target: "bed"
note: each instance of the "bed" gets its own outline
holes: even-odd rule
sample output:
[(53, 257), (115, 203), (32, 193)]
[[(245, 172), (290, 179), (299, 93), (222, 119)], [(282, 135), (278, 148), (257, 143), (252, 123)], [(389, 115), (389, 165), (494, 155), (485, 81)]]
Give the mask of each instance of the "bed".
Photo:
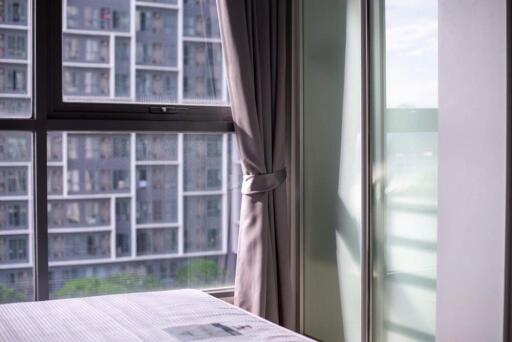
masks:
[(295, 333), (224, 302), (198, 290), (173, 290), (80, 298), (0, 305), (0, 341), (121, 341), (125, 342), (136, 341), (297, 341), (313, 341), (308, 338)]

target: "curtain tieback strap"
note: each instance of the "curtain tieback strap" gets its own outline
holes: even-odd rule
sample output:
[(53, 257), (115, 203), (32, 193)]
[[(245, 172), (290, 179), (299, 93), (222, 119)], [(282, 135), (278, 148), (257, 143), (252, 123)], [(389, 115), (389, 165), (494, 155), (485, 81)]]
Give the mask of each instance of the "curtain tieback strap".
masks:
[(281, 185), (286, 179), (287, 174), (285, 168), (271, 173), (263, 174), (247, 174), (243, 176), (243, 182), (241, 190), (241, 193), (245, 195), (249, 195), (271, 191)]

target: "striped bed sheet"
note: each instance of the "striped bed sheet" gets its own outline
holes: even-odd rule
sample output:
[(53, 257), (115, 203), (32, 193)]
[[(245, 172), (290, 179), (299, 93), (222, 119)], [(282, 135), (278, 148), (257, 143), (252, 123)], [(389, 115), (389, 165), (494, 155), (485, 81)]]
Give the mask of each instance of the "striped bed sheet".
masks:
[(203, 341), (207, 342), (220, 341), (313, 341), (308, 338), (288, 330), (197, 290), (173, 290), (68, 299), (0, 305), (0, 341), (7, 341), (121, 341), (125, 342), (156, 341)]

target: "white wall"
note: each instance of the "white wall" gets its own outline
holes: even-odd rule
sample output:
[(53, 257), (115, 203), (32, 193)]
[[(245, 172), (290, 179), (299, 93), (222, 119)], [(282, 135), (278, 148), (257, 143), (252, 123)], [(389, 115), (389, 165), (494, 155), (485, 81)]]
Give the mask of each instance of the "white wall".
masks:
[(502, 341), (503, 322), (505, 234), (506, 79), (506, 0), (439, 0), (439, 196), (437, 342), (495, 342)]

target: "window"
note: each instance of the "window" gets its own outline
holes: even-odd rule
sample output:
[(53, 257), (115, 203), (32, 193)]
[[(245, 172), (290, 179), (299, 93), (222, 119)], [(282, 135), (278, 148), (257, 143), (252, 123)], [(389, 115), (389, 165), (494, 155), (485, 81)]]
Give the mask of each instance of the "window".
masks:
[(31, 255), (33, 243), (32, 198), (31, 176), (32, 172), (32, 138), (31, 133), (15, 131), (0, 131), (0, 295), (3, 302), (9, 302), (29, 300), (33, 297), (33, 289), (32, 278), (34, 263)]
[(219, 239), (225, 230), (222, 223), (224, 219), (219, 208), (221, 208), (223, 199), (220, 195), (205, 195), (196, 194), (185, 197), (185, 250), (189, 252), (212, 251), (224, 249), (226, 242)]
[(372, 304), (373, 340), (378, 341), (411, 340), (435, 340), (436, 267), (437, 233), (437, 47), (437, 0), (415, 1), (387, 0), (371, 2), (373, 33), (373, 70), (384, 70), (373, 75), (371, 94), (377, 96), (372, 99), (372, 118), (373, 168), (379, 170), (372, 181), (373, 188), (373, 232), (375, 249), (372, 274), (374, 299)]
[[(28, 0), (0, 0), (0, 301), (38, 300), (110, 293), (186, 287), (211, 288), (233, 285), (236, 260), (237, 215), (241, 184), (232, 177), (240, 168), (232, 134), (233, 128), (227, 94), (215, 1), (135, 0), (115, 0), (105, 3), (80, 0), (38, 0), (35, 15), (38, 26), (33, 29), (32, 2)], [(46, 20), (53, 13), (62, 13), (62, 22)]]
[[(99, 133), (67, 132), (52, 132), (53, 138), (57, 133), (63, 136), (58, 140), (69, 146), (68, 141), (82, 141), (74, 146), (85, 147), (87, 140), (94, 147), (94, 141), (113, 143), (116, 137), (126, 145), (127, 178), (132, 180), (132, 174), (136, 175), (133, 182), (127, 182), (126, 192), (119, 193), (114, 185), (108, 184), (94, 192), (74, 192), (70, 187), (67, 193), (49, 197), (49, 271), (52, 275), (50, 286), (50, 298), (56, 298), (79, 295), (70, 289), (78, 280), (83, 283), (90, 280), (89, 274), (105, 275), (97, 278), (108, 282), (110, 278), (119, 274), (136, 278), (140, 283), (134, 290), (144, 290), (147, 282), (163, 288), (179, 287), (186, 282), (185, 275), (191, 264), (206, 263), (218, 276), (209, 278), (210, 285), (222, 285), (233, 283), (233, 270), (226, 266), (233, 262), (236, 256), (233, 249), (227, 249), (236, 228), (225, 219), (232, 205), (228, 184), (220, 184), (218, 195), (213, 196), (207, 188), (187, 192), (180, 180), (188, 179), (186, 174), (202, 167), (202, 162), (190, 169), (186, 168), (187, 153), (197, 154), (195, 149), (204, 145), (194, 143), (216, 139), (231, 155), (232, 135), (225, 133), (129, 133), (125, 140), (122, 133), (113, 132)], [(89, 159), (77, 169), (87, 168), (92, 171), (104, 168), (105, 162), (109, 165), (125, 165), (124, 158), (114, 158), (114, 154), (102, 153), (100, 147), (95, 159)], [(227, 154), (217, 161), (221, 172), (227, 176), (233, 167), (240, 167), (237, 163), (227, 163)], [(152, 277), (149, 270), (154, 267), (170, 271)], [(68, 173), (72, 161), (65, 153), (63, 162), (68, 165)], [(166, 142), (166, 149), (158, 147), (162, 142)], [(198, 286), (203, 284), (190, 283), (186, 286)], [(73, 273), (81, 276), (72, 277)], [(109, 150), (105, 144), (105, 151)]]
[[(228, 101), (222, 59), (222, 52), (215, 1), (185, 2), (181, 5), (172, 1), (162, 1), (116, 0), (103, 5), (91, 3), (84, 0), (65, 0), (62, 4), (65, 15), (62, 25), (62, 101), (67, 102), (151, 103), (172, 104), (204, 104), (225, 105)], [(179, 30), (180, 16), (183, 16), (183, 29)], [(110, 56), (110, 50), (114, 51), (114, 56)]]
[(32, 98), (31, 94), (32, 80), (32, 41), (31, 26), (30, 22), (31, 18), (31, 0), (4, 0), (0, 2), (0, 118), (26, 118), (31, 116)]

